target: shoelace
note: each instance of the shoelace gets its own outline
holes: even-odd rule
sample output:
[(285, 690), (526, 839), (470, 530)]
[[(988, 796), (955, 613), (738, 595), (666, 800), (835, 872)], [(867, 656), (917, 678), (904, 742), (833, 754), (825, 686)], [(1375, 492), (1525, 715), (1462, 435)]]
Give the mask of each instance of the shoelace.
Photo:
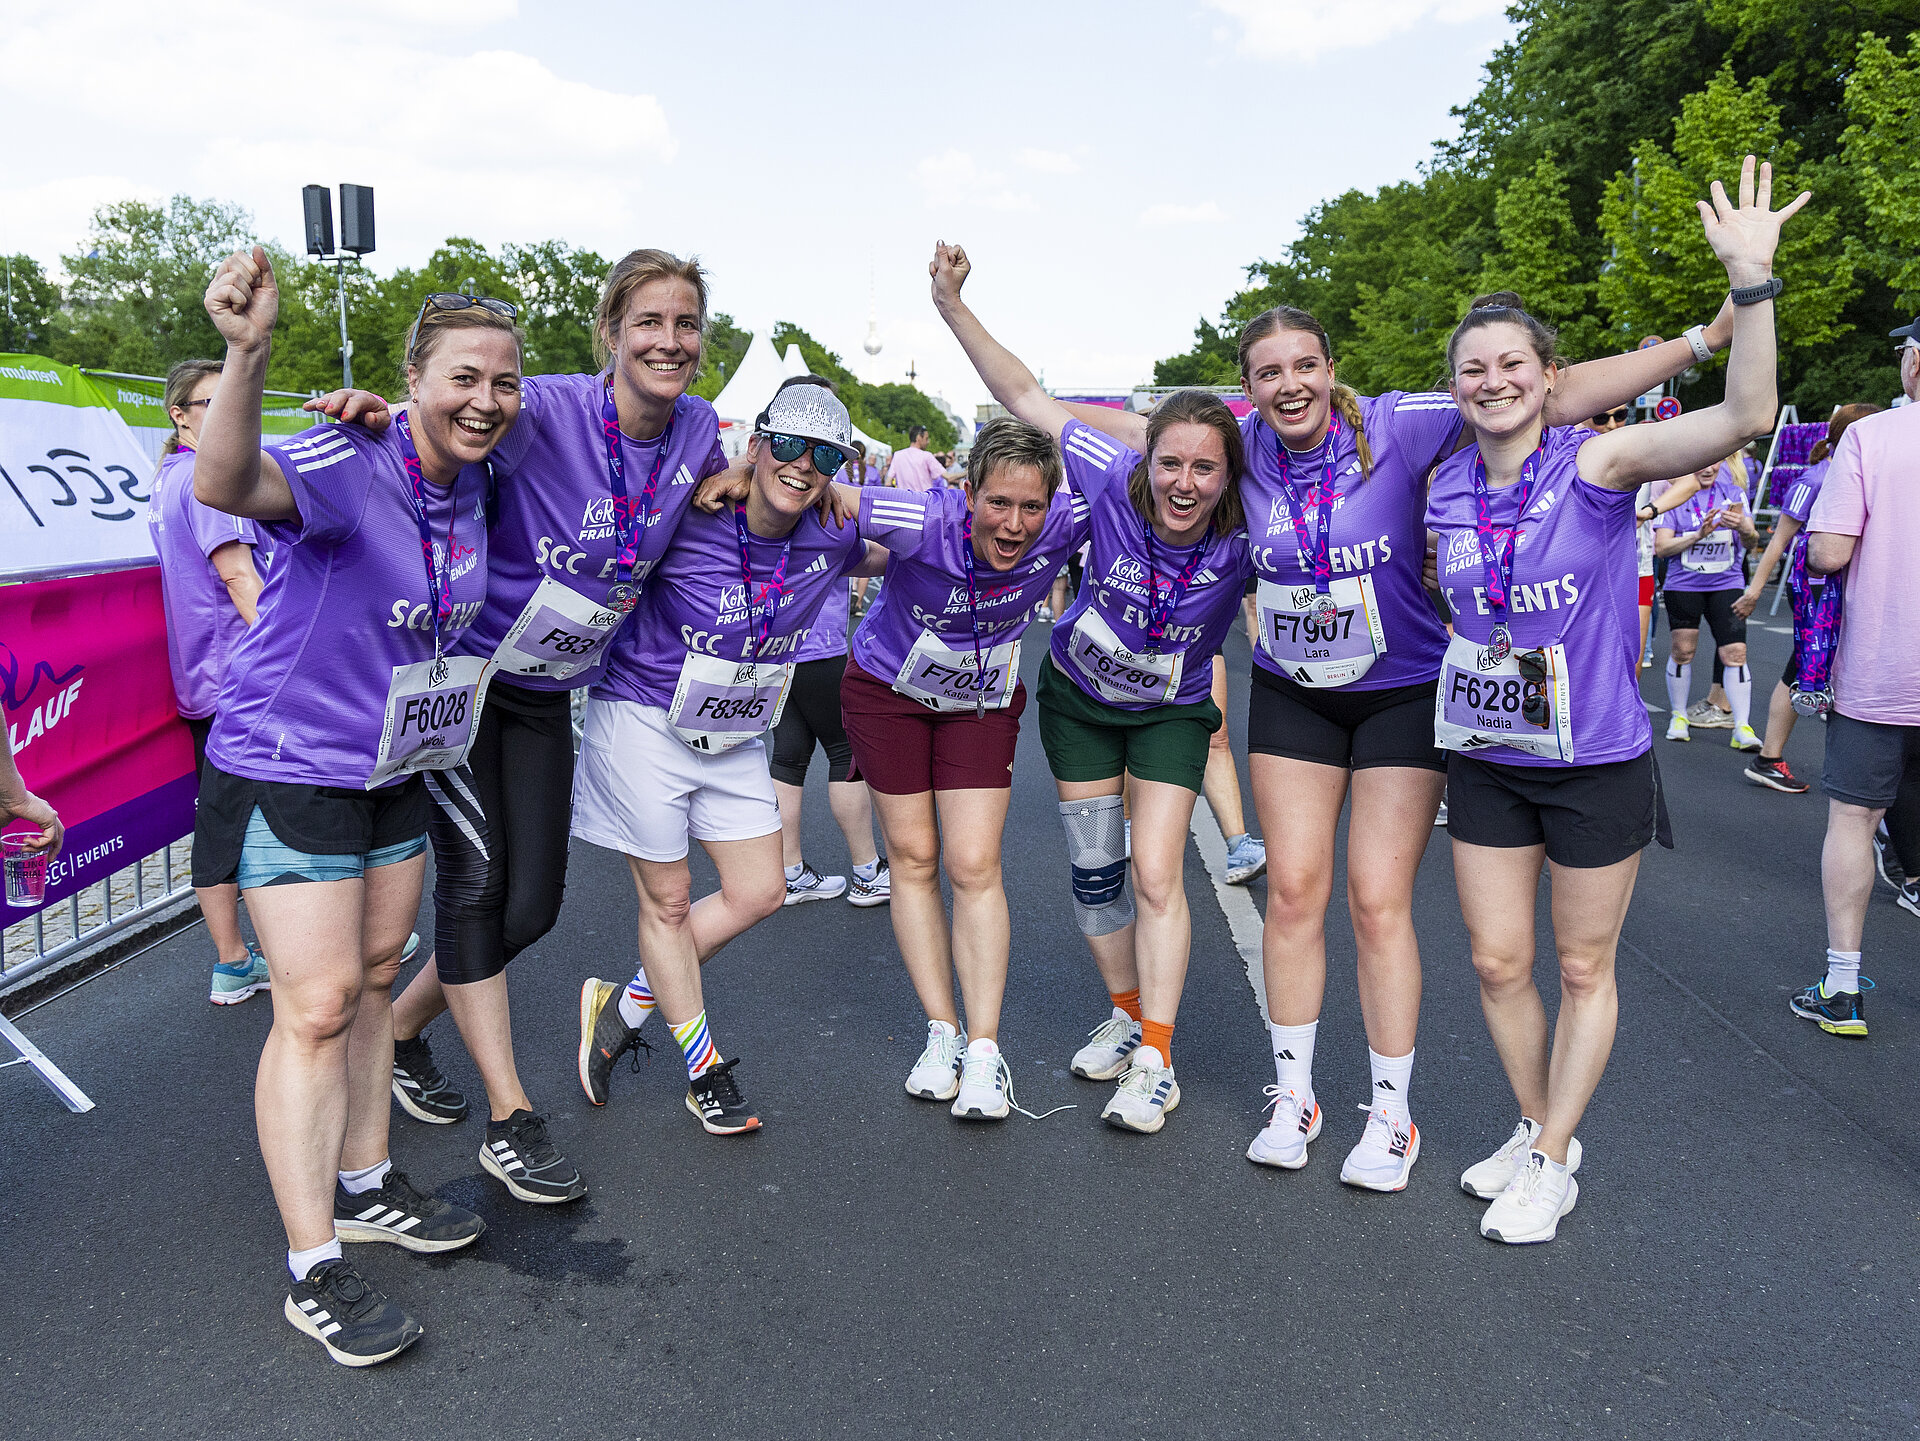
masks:
[(445, 1204), (420, 1192), (413, 1184), (406, 1173), (395, 1168), (390, 1169), (381, 1187), (377, 1188), (384, 1200), (410, 1213), (429, 1214)]
[(349, 1320), (358, 1320), (378, 1304), (381, 1295), (343, 1259), (325, 1265), (309, 1276), (309, 1283), (335, 1303)]
[(732, 1074), (733, 1062), (721, 1062), (709, 1069), (700, 1079), (707, 1083), (705, 1089), (726, 1109), (743, 1103), (743, 1099)]
[(1011, 1071), (1003, 1053), (996, 1051), (992, 1056), (963, 1056), (962, 1086), (967, 1085), (968, 1071), (984, 1066), (994, 1066), (1003, 1085), (1010, 1108), (1032, 1119), (1040, 1120), (1065, 1109), (1077, 1109), (1077, 1102), (1056, 1106), (1045, 1112), (1037, 1114), (1021, 1106), (1015, 1096)]
[(1120, 1078), (1118, 1090), (1147, 1099), (1151, 1099), (1155, 1083), (1156, 1070), (1133, 1063)]
[(558, 1153), (549, 1140), (544, 1117), (533, 1113), (522, 1121), (507, 1128), (521, 1160), (530, 1169), (537, 1169), (558, 1158)]
[(1387, 1130), (1387, 1138), (1382, 1144), (1382, 1149), (1391, 1150), (1395, 1141), (1402, 1136), (1411, 1137), (1410, 1123), (1405, 1128), (1396, 1122), (1382, 1107), (1376, 1107), (1365, 1104), (1358, 1104), (1357, 1108), (1367, 1112), (1369, 1119), (1362, 1138), (1363, 1144), (1368, 1136), (1378, 1127)]
[(628, 1056), (630, 1061), (629, 1069), (631, 1073), (638, 1074), (641, 1069), (641, 1052), (646, 1051), (646, 1058), (650, 1061), (653, 1047), (640, 1036), (639, 1031), (635, 1030), (630, 1032), (621, 1050), (615, 1053), (615, 1061), (622, 1055)]
[(429, 1044), (423, 1036), (415, 1038), (410, 1062), (406, 1067), (419, 1083), (423, 1093), (431, 1093), (445, 1086), (445, 1080), (433, 1060)]
[(1267, 1085), (1263, 1090), (1263, 1094), (1269, 1098), (1264, 1108), (1272, 1113), (1268, 1125), (1278, 1124), (1278, 1107), (1291, 1097), (1295, 1127), (1306, 1112), (1302, 1099), (1294, 1088), (1275, 1085)]
[(1117, 1047), (1123, 1040), (1131, 1038), (1132, 1023), (1130, 1019), (1124, 1021), (1119, 1017), (1110, 1017), (1088, 1033), (1090, 1041), (1110, 1045)]

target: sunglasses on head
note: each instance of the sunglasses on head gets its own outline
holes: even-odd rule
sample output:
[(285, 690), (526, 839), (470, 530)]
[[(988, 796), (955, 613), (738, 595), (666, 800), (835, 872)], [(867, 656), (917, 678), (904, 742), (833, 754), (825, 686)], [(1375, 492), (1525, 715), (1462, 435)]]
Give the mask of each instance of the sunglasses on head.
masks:
[(415, 335), (429, 310), (452, 312), (477, 308), (513, 321), (517, 315), (517, 307), (508, 302), (489, 297), (444, 292), (427, 294), (415, 323)]
[(1612, 411), (1592, 416), (1592, 424), (1596, 426), (1625, 423), (1629, 417), (1630, 411), (1628, 407), (1620, 407)]
[(1516, 652), (1515, 660), (1524, 685), (1521, 709), (1522, 718), (1529, 724), (1544, 729), (1548, 727), (1549, 707), (1545, 693), (1547, 669), (1544, 653), (1538, 650)]
[(787, 434), (765, 433), (774, 458), (779, 464), (788, 464), (796, 461), (811, 448), (813, 468), (823, 476), (830, 477), (837, 474), (847, 461), (847, 453), (833, 445)]

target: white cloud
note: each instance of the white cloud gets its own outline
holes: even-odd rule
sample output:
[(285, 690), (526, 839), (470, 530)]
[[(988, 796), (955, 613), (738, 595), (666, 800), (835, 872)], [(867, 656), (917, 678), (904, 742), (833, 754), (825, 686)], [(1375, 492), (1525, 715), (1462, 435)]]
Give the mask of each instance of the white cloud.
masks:
[(1502, 16), (1509, 0), (1204, 0), (1212, 8), (1239, 22), (1238, 50), (1261, 59), (1309, 61), (1331, 51), (1372, 46), (1426, 22), (1460, 23)]
[(975, 208), (999, 211), (1029, 210), (1035, 207), (1031, 196), (1010, 188), (1001, 172), (982, 167), (969, 152), (951, 148), (938, 154), (922, 158), (915, 168), (915, 174), (924, 191), (929, 208)]
[(1158, 203), (1142, 211), (1138, 218), (1141, 225), (1152, 227), (1216, 224), (1226, 221), (1229, 217), (1216, 202), (1208, 201), (1195, 204)]
[(1021, 167), (1043, 174), (1062, 175), (1076, 174), (1080, 169), (1080, 164), (1074, 155), (1064, 152), (1029, 147), (1021, 149), (1016, 158)]

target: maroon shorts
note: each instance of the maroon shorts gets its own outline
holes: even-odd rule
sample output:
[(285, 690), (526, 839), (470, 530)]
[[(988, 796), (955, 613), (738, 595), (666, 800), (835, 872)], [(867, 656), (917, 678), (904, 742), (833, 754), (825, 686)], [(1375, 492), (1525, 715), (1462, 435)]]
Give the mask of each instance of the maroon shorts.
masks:
[(894, 690), (849, 659), (841, 684), (841, 706), (844, 725), (852, 746), (853, 766), (849, 779), (864, 780), (873, 790), (890, 795), (914, 795), (932, 791), (1009, 788), (1021, 716), (1028, 700), (1024, 682), (1017, 683), (1010, 706), (981, 715), (936, 712)]
[(1655, 577), (1650, 575), (1639, 577), (1638, 604), (1643, 607), (1652, 607), (1655, 597)]

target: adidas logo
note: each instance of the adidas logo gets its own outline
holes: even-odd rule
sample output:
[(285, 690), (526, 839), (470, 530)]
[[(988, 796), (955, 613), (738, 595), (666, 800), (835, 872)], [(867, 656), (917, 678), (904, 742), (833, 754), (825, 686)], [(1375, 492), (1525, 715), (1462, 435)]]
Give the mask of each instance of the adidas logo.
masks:
[(828, 571), (831, 567), (825, 554), (821, 554), (802, 574), (807, 575)]
[(1275, 1053), (1275, 1060), (1286, 1060), (1291, 1061), (1295, 1059), (1294, 1053), (1289, 1050), (1282, 1050)]
[(1390, 1080), (1384, 1078), (1374, 1082), (1376, 1089), (1382, 1089), (1391, 1092), (1396, 1090)]

